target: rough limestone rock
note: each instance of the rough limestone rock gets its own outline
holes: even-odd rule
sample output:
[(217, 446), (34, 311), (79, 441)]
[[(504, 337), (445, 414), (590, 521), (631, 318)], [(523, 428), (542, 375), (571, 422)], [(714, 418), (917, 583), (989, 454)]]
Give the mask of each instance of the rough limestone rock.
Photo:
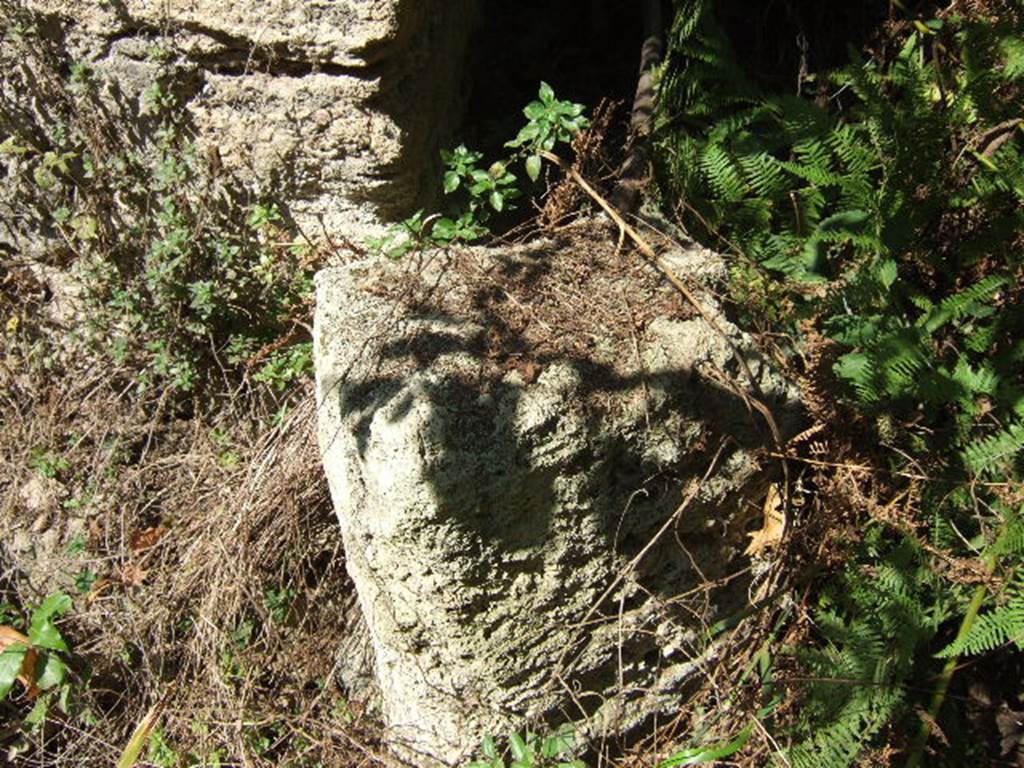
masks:
[(295, 221), (312, 235), (321, 235), (321, 219), (329, 234), (357, 236), (433, 197), (437, 185), (438, 151), (461, 114), (465, 52), (475, 16), (474, 0), (120, 0), (23, 0), (24, 6), (48, 19), (47, 31), (71, 61), (88, 65), (95, 73), (114, 119), (124, 127), (145, 121), (145, 91), (155, 83), (172, 83), (200, 150), (217, 149), (223, 171), (287, 204)]
[[(649, 267), (600, 244), (605, 234), (585, 227), (568, 241), (492, 252), (482, 249), (425, 257), (400, 265), (365, 260), (319, 274), (315, 342), (322, 454), (375, 656), (376, 674), (392, 745), (416, 763), (456, 763), (471, 753), (481, 736), (527, 722), (573, 720), (592, 737), (628, 733), (657, 713), (670, 713), (707, 656), (700, 629), (740, 605), (747, 586), (741, 577), (718, 591), (700, 586), (733, 573), (766, 482), (755, 456), (768, 431), (728, 382), (743, 382), (733, 344), (757, 377), (760, 393), (786, 430), (793, 394), (707, 294), (701, 293), (727, 338), (693, 313)], [(722, 263), (706, 252), (690, 251), (668, 256), (675, 272), (706, 283), (721, 275)]]

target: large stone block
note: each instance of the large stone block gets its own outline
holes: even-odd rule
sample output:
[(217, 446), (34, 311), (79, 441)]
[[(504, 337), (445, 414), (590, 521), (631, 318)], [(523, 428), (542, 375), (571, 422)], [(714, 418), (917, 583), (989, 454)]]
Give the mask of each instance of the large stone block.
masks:
[[(670, 712), (706, 654), (701, 625), (738, 606), (744, 597), (742, 577), (715, 591), (707, 585), (732, 573), (752, 504), (766, 482), (755, 455), (767, 432), (727, 381), (741, 381), (734, 346), (755, 372), (761, 392), (784, 425), (793, 393), (705, 293), (703, 297), (726, 336), (690, 312), (646, 266), (628, 267), (589, 230), (568, 245), (440, 254), (401, 265), (370, 261), (324, 271), (319, 275), (315, 338), (321, 447), (345, 542), (348, 566), (358, 590), (376, 658), (376, 670), (391, 741), (404, 755), (454, 764), (484, 736), (530, 720), (572, 720), (593, 736), (624, 734), (658, 712)], [(713, 276), (722, 264), (711, 254), (688, 251), (671, 262), (689, 278)]]

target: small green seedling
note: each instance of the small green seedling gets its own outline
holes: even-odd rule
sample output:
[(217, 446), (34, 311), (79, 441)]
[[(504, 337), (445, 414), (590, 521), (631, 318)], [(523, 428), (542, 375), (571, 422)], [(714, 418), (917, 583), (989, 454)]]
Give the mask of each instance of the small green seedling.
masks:
[(69, 462), (63, 457), (58, 455), (51, 451), (40, 449), (36, 449), (33, 453), (28, 465), (37, 471), (46, 478), (51, 479), (55, 479), (63, 471), (69, 468)]
[(523, 110), (528, 122), (520, 131), (517, 138), (507, 143), (506, 147), (515, 148), (527, 154), (525, 164), (527, 173), (532, 180), (536, 181), (539, 176), (542, 164), (539, 151), (550, 151), (559, 143), (572, 141), (573, 137), (588, 125), (582, 105), (557, 99), (552, 88), (546, 82), (542, 82), (539, 91), (539, 99), (529, 103)]
[(425, 216), (422, 210), (388, 229), (385, 235), (366, 241), (371, 252), (398, 260), (411, 252), (431, 248), (445, 248), (458, 242), (469, 243), (487, 235), (492, 216), (514, 209), (516, 200), (524, 195), (519, 179), (511, 170), (521, 158), (524, 162), (527, 177), (536, 183), (542, 171), (541, 152), (550, 151), (558, 144), (570, 142), (577, 133), (588, 125), (583, 105), (557, 99), (550, 85), (541, 82), (537, 100), (530, 102), (523, 111), (528, 121), (515, 138), (504, 145), (515, 152), (486, 166), (482, 166), (483, 154), (461, 145), (452, 150), (443, 150), (440, 155), (445, 166), (442, 183), (445, 196), (460, 193), (461, 202), (453, 207), (448, 215)]

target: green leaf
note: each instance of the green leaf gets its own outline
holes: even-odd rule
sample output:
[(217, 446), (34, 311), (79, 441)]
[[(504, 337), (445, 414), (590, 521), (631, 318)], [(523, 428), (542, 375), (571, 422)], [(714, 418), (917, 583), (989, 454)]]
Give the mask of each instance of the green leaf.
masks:
[(662, 762), (658, 768), (673, 768), (677, 766), (683, 766), (696, 765), (718, 761), (735, 754), (746, 744), (752, 734), (752, 725), (748, 725), (732, 740), (726, 743), (704, 746), (685, 750)]
[(458, 233), (456, 223), (449, 218), (445, 217), (440, 219), (435, 222), (431, 231), (431, 235), (434, 239), (446, 241), (450, 241), (456, 237)]
[(525, 162), (525, 166), (528, 177), (533, 181), (537, 181), (541, 173), (542, 163), (540, 156), (536, 155), (530, 155)]
[(498, 212), (502, 211), (504, 207), (504, 196), (499, 191), (495, 190), (490, 193), (489, 201), (494, 210)]
[(524, 108), (523, 113), (529, 120), (534, 121), (541, 119), (547, 114), (547, 107), (539, 101), (532, 101)]
[(567, 753), (572, 749), (575, 744), (575, 735), (573, 727), (567, 724), (546, 739), (543, 744), (541, 751), (543, 757), (548, 758), (553, 758)]
[(62, 592), (57, 592), (48, 596), (33, 613), (33, 619), (38, 617), (44, 620), (48, 619), (54, 616), (60, 616), (67, 612), (72, 607), (73, 603), (71, 597)]
[(28, 152), (30, 148), (17, 144), (14, 136), (9, 136), (2, 142), (0, 142), (0, 154), (18, 155), (22, 155)]
[(541, 134), (541, 126), (536, 122), (530, 122), (520, 130), (515, 140), (510, 141), (505, 144), (506, 147), (515, 148), (535, 141)]
[(517, 762), (524, 762), (528, 760), (529, 754), (524, 739), (517, 733), (512, 733), (509, 737), (509, 744), (513, 758)]
[(1008, 79), (1015, 79), (1024, 75), (1024, 42), (1018, 34), (1014, 34), (1005, 38), (1000, 42), (1001, 52), (1003, 56), (1003, 75)]
[(492, 736), (487, 736), (483, 738), (482, 747), (482, 752), (488, 759), (493, 760), (498, 758), (498, 751), (494, 740)]
[(45, 690), (62, 684), (66, 678), (67, 674), (67, 669), (65, 663), (54, 653), (41, 654), (39, 661), (38, 660), (36, 665), (36, 683), (38, 687)]
[(0, 655), (0, 699), (5, 698), (11, 689), (21, 670), (24, 658), (28, 650), (26, 646), (15, 643), (4, 649)]
[(883, 288), (887, 290), (894, 284), (898, 276), (898, 268), (895, 260), (887, 259), (879, 264), (877, 272), (878, 279)]
[(24, 724), (30, 726), (38, 726), (44, 722), (49, 708), (50, 700), (48, 696), (43, 696), (38, 700), (33, 708), (23, 719)]
[(66, 713), (71, 713), (72, 703), (71, 698), (74, 692), (74, 686), (69, 683), (61, 686), (58, 695), (58, 705), (61, 710)]
[(71, 220), (71, 225), (74, 230), (77, 237), (83, 240), (95, 240), (98, 236), (98, 222), (94, 217), (88, 216), (77, 216)]
[(549, 104), (554, 101), (555, 95), (551, 86), (542, 80), (539, 90), (539, 97), (542, 102), (546, 104)]
[(64, 593), (55, 593), (46, 598), (43, 602), (33, 613), (28, 634), (31, 643), (36, 647), (68, 652), (68, 646), (52, 620), (54, 616), (62, 615), (72, 607), (72, 599)]
[(460, 185), (460, 176), (454, 171), (447, 171), (444, 175), (443, 187), (445, 194), (449, 194), (455, 191)]
[(818, 224), (817, 233), (822, 236), (859, 234), (863, 229), (863, 225), (870, 219), (870, 214), (865, 211), (856, 209), (839, 212), (824, 219)]

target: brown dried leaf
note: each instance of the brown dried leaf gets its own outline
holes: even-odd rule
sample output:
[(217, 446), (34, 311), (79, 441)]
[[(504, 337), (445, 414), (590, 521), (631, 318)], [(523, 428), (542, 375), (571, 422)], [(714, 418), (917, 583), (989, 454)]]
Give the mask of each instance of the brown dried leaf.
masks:
[(133, 532), (130, 539), (130, 546), (133, 551), (137, 552), (151, 547), (158, 543), (167, 532), (167, 528), (162, 524)]
[(117, 576), (124, 586), (129, 587), (136, 587), (141, 586), (149, 572), (134, 563), (126, 563), (117, 570)]
[(40, 691), (36, 686), (34, 677), (37, 658), (36, 652), (27, 636), (7, 625), (0, 625), (0, 652), (15, 644), (25, 645), (28, 649), (22, 661), (21, 673), (17, 678), (26, 688), (28, 697), (32, 699), (39, 695)]
[(786, 520), (783, 501), (778, 484), (773, 483), (769, 486), (763, 507), (763, 527), (749, 534), (751, 541), (743, 554), (753, 556), (760, 555), (766, 549), (777, 545), (781, 540), (785, 530)]

